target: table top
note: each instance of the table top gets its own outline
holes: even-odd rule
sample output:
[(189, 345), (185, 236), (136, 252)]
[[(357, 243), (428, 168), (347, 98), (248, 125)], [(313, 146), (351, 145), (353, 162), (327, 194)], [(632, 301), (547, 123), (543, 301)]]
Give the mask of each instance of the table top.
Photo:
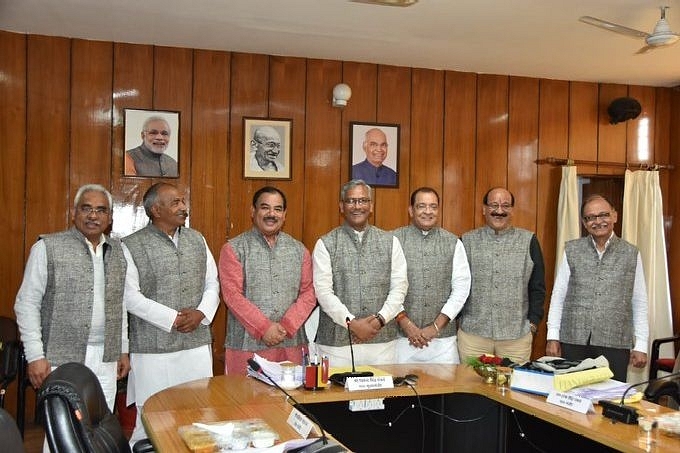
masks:
[[(177, 427), (195, 422), (205, 422), (257, 418), (265, 420), (279, 435), (281, 441), (300, 437), (286, 422), (292, 408), (286, 401), (287, 397), (274, 387), (245, 376), (222, 375), (211, 378), (194, 381), (163, 390), (149, 398), (145, 403), (143, 417), (148, 434), (159, 452), (184, 452), (189, 451), (177, 433)], [(394, 376), (416, 373), (419, 377), (415, 390), (420, 396), (459, 393), (471, 393), (478, 394), (619, 450), (629, 452), (646, 451), (638, 446), (638, 426), (615, 423), (601, 415), (601, 409), (597, 405), (595, 414), (583, 414), (547, 403), (545, 397), (517, 391), (499, 392), (494, 384), (486, 384), (469, 368), (463, 365), (415, 364), (400, 365), (382, 365), (377, 367)], [(391, 389), (366, 390), (350, 392), (339, 386), (332, 385), (328, 388), (313, 391), (300, 388), (288, 391), (299, 403), (308, 404), (416, 395), (408, 385)], [(680, 451), (680, 439), (658, 433), (655, 451)], [(634, 405), (642, 415), (655, 416), (670, 410), (648, 402), (643, 401)]]

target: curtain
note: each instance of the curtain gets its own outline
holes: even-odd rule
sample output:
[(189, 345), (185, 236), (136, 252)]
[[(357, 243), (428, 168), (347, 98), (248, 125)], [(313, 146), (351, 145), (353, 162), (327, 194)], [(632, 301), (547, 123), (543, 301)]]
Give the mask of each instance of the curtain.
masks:
[(557, 270), (564, 251), (564, 245), (566, 241), (579, 238), (580, 236), (580, 209), (577, 170), (575, 165), (562, 166), (562, 177), (558, 204), (557, 219), (556, 263), (555, 270)]
[[(626, 170), (625, 175), (623, 207), (622, 238), (638, 247), (642, 258), (648, 295), (649, 335), (649, 347), (655, 338), (672, 336), (672, 317), (663, 220), (662, 198), (658, 171), (632, 171)], [(628, 382), (637, 382), (647, 379), (647, 368), (639, 371), (631, 368), (628, 375)], [(672, 343), (662, 346), (660, 357), (673, 357)], [(648, 354), (652, 351), (648, 348)]]

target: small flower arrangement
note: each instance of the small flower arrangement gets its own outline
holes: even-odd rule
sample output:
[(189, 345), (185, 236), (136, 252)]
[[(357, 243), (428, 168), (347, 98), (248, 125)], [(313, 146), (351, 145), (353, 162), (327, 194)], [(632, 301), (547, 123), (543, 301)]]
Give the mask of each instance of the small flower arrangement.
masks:
[(472, 368), (480, 376), (485, 379), (486, 382), (493, 383), (496, 376), (496, 368), (500, 366), (509, 366), (513, 362), (509, 359), (487, 354), (483, 354), (478, 357), (473, 357), (471, 356), (466, 359), (466, 364)]

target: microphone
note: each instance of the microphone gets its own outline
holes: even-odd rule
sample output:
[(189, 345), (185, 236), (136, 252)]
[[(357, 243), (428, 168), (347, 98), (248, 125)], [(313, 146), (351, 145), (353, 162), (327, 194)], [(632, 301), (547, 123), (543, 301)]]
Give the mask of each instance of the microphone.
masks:
[(359, 372), (356, 371), (355, 364), (353, 348), (352, 335), (349, 326), (351, 321), (349, 317), (346, 317), (346, 322), (349, 339), (349, 345), (351, 357), (352, 372), (335, 373), (329, 377), (330, 381), (340, 385), (344, 386), (347, 378), (352, 377), (367, 377), (372, 376), (375, 374), (369, 371)]
[[(680, 372), (676, 372), (657, 378), (651, 379), (633, 384), (626, 388), (622, 395), (621, 400), (619, 404), (606, 400), (601, 400), (597, 403), (603, 408), (602, 415), (615, 421), (620, 421), (627, 424), (636, 424), (638, 421), (638, 415), (637, 410), (633, 407), (625, 405), (625, 398), (629, 391), (640, 385), (648, 383), (655, 383), (672, 377), (676, 377), (680, 376)], [(651, 386), (648, 386), (644, 393), (645, 398), (653, 398), (655, 389), (650, 389)]]
[(294, 403), (291, 405), (302, 413), (318, 426), (321, 432), (321, 438), (323, 445), (328, 445), (328, 439), (320, 422), (290, 394), (284, 389), (262, 369), (259, 363), (252, 358), (251, 358), (246, 361), (254, 371), (261, 374), (269, 380), (276, 388), (282, 392)]

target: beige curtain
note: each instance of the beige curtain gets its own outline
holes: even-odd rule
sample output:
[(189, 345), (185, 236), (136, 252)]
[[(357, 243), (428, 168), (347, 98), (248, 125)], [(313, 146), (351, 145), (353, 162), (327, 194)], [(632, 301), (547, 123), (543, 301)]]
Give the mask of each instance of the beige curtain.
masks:
[[(672, 336), (672, 321), (665, 239), (664, 234), (662, 200), (658, 171), (632, 171), (626, 170), (625, 177), (623, 207), (622, 238), (637, 246), (641, 254), (645, 275), (649, 304), (649, 346), (654, 338)], [(629, 371), (628, 382), (638, 382), (646, 379), (649, 372), (645, 369), (640, 371)], [(661, 357), (674, 357), (671, 343), (666, 349), (662, 348)]]
[(556, 261), (555, 270), (557, 269), (562, 257), (565, 242), (569, 240), (580, 238), (580, 210), (577, 169), (575, 165), (562, 166), (562, 178), (561, 182), (557, 213), (557, 230), (556, 253)]

